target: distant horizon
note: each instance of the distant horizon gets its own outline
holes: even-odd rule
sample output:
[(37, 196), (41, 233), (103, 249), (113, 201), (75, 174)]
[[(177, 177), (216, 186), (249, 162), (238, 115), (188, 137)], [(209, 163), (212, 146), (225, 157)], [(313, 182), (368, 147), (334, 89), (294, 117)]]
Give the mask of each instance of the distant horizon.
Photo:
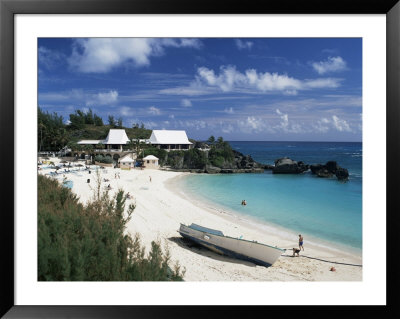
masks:
[(269, 140), (251, 140), (253, 141), (247, 140), (226, 140), (224, 141), (231, 142), (269, 142), (290, 143), (361, 143), (362, 145), (362, 141), (299, 141), (301, 140), (295, 141), (281, 141), (273, 140), (275, 141)]
[(90, 109), (107, 123), (108, 115), (123, 119), (123, 126), (130, 127), (136, 123), (142, 123), (148, 128), (185, 130), (189, 136), (225, 136), (227, 140), (252, 140), (333, 141), (362, 141), (362, 38), (149, 38), (38, 38), (38, 106), (51, 113), (56, 112), (68, 122), (69, 116), (79, 109), (85, 113)]

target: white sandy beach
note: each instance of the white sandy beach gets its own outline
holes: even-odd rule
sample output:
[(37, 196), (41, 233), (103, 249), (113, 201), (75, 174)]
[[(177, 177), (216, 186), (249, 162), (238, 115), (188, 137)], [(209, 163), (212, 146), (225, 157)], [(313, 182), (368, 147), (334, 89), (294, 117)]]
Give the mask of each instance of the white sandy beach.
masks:
[[(283, 248), (297, 247), (297, 234), (283, 236), (278, 232), (268, 232), (268, 228), (256, 227), (251, 223), (235, 215), (213, 207), (196, 199), (191, 199), (186, 195), (173, 183), (173, 179), (188, 173), (182, 173), (148, 169), (141, 170), (137, 169), (129, 171), (111, 168), (107, 168), (101, 175), (102, 181), (105, 177), (111, 181), (102, 183), (103, 188), (110, 183), (112, 187), (111, 196), (120, 188), (133, 195), (133, 199), (127, 200), (127, 204), (135, 202), (136, 208), (126, 230), (132, 234), (140, 233), (143, 242), (148, 248), (152, 240), (160, 240), (162, 244), (167, 244), (169, 248), (173, 262), (178, 261), (186, 270), (184, 281), (362, 281), (362, 267), (344, 264), (362, 265), (361, 257), (336, 250), (308, 244), (305, 237), (305, 251), (300, 253), (300, 257), (292, 257), (292, 250), (287, 250), (272, 267), (265, 267), (219, 255), (204, 248), (189, 245), (181, 239), (180, 235), (177, 231), (181, 223), (188, 224), (194, 223), (223, 231), (225, 235), (247, 239)], [(96, 175), (94, 171), (90, 174), (86, 171), (81, 171), (75, 174), (66, 174), (67, 179), (73, 181), (72, 191), (79, 195), (81, 201), (85, 202), (92, 197), (95, 185)], [(115, 173), (120, 173), (120, 179), (115, 179)], [(39, 170), (42, 175), (50, 170)], [(330, 271), (331, 267), (335, 267), (337, 271)], [(63, 174), (57, 177), (62, 180)], [(88, 184), (87, 178), (91, 180)]]

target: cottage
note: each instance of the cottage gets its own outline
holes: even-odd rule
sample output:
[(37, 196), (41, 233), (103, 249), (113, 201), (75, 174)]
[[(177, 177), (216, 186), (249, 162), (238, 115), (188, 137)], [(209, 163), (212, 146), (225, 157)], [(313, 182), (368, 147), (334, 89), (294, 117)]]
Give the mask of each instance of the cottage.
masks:
[(181, 130), (153, 130), (149, 140), (150, 144), (162, 149), (169, 150), (187, 150), (193, 148), (193, 144), (189, 141), (185, 131)]
[(146, 168), (150, 168), (157, 169), (159, 168), (158, 158), (152, 155), (149, 155), (143, 158), (143, 163)]
[(121, 169), (129, 169), (134, 168), (136, 156), (135, 156), (132, 154), (128, 154), (126, 155), (120, 159), (119, 160), (119, 164)]

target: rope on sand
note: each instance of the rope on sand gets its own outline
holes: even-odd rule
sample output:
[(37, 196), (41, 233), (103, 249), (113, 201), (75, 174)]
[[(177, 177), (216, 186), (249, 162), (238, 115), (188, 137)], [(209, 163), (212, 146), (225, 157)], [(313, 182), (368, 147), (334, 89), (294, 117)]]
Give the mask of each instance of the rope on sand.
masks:
[[(362, 265), (357, 264), (353, 264), (338, 262), (327, 260), (322, 259), (308, 256), (302, 255), (297, 257), (309, 258), (307, 259), (312, 259), (320, 261), (325, 262), (336, 264), (346, 265), (349, 266), (353, 266), (362, 267)], [(294, 257), (291, 255), (283, 255), (280, 257)]]

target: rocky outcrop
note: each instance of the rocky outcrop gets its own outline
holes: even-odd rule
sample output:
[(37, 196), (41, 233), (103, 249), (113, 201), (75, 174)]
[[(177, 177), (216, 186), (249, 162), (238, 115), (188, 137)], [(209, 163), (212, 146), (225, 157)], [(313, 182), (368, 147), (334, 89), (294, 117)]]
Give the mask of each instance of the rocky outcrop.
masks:
[(308, 165), (307, 165), (302, 162), (298, 162), (286, 157), (275, 160), (275, 165), (273, 169), (272, 169), (274, 174), (299, 174), (304, 172), (308, 170), (309, 169)]
[(339, 181), (340, 180), (348, 180), (349, 174), (347, 169), (343, 168), (338, 168), (340, 169), (337, 169), (335, 174)]
[(328, 161), (325, 165), (321, 164), (311, 165), (310, 168), (313, 174), (317, 175), (318, 177), (322, 177), (324, 178), (329, 177), (336, 176), (338, 180), (348, 180), (349, 175), (348, 170), (339, 166), (336, 161)]
[(204, 170), (205, 173), (214, 174), (220, 173), (221, 172), (221, 168), (210, 165), (207, 165)]

